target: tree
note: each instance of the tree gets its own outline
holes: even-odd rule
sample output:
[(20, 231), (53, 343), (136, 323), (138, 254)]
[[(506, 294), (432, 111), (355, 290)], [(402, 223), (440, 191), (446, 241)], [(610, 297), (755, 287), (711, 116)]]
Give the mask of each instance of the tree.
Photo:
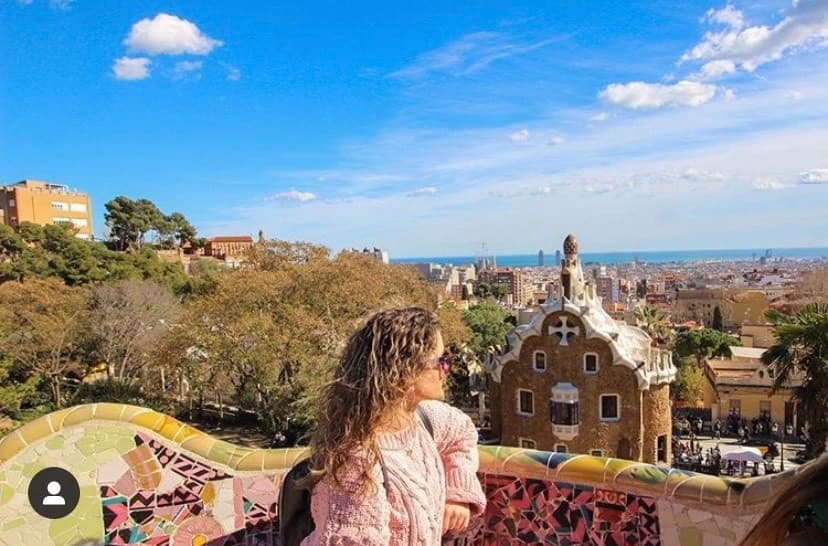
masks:
[(805, 414), (808, 425), (809, 442), (807, 446), (809, 455), (815, 457), (826, 451), (826, 438), (828, 438), (828, 382), (828, 304), (812, 303), (806, 305), (794, 315), (788, 315), (772, 309), (765, 312), (765, 317), (773, 326), (774, 333), (778, 342), (769, 348), (762, 356), (762, 361), (774, 370), (774, 392), (788, 385), (795, 376), (801, 373), (803, 377), (802, 384), (794, 390), (794, 397), (800, 404)]
[(47, 383), (54, 406), (60, 408), (63, 402), (61, 385), (67, 372), (78, 368), (78, 349), (85, 312), (86, 294), (83, 289), (70, 287), (56, 279), (30, 280), (22, 283), (8, 282), (0, 285), (0, 322), (11, 326), (0, 341), (0, 352), (12, 361), (13, 365), (19, 366), (38, 376)]
[(671, 393), (674, 399), (683, 400), (688, 402), (694, 405), (704, 399), (704, 373), (702, 369), (691, 364), (686, 364), (681, 360), (679, 363), (675, 381), (671, 385)]
[(25, 221), (19, 224), (18, 231), (23, 240), (29, 243), (38, 243), (42, 242), (44, 235), (44, 231), (41, 225)]
[(173, 229), (173, 233), (178, 246), (182, 246), (186, 243), (192, 243), (196, 236), (197, 232), (194, 226), (188, 221), (184, 215), (179, 212), (172, 212), (167, 218)]
[(129, 382), (139, 379), (145, 369), (149, 356), (166, 332), (176, 324), (180, 314), (180, 304), (167, 287), (162, 286), (151, 280), (139, 280), (133, 279), (110, 284), (101, 284), (93, 287), (90, 293), (88, 322), (85, 332), (91, 355), (98, 361), (107, 365), (107, 377), (119, 382)]
[(321, 387), (327, 382), (347, 338), (370, 314), (383, 308), (416, 305), (433, 309), (437, 298), (425, 282), (412, 268), (384, 264), (370, 257), (345, 252), (330, 260), (327, 249), (311, 244), (270, 241), (251, 252), (254, 268), (217, 276), (215, 289), (190, 301), (180, 324), (165, 336), (153, 360), (153, 377), (158, 377), (162, 365), (173, 371), (183, 385), (190, 385), (195, 405), (207, 398), (215, 399), (221, 405), (231, 401), (257, 412), (265, 430), (306, 430), (315, 419)]
[(656, 345), (669, 343), (673, 337), (672, 325), (668, 317), (660, 310), (647, 304), (637, 306), (634, 310), (634, 316), (637, 326), (641, 328), (648, 333)]
[(464, 318), (472, 333), (470, 347), (480, 362), (487, 360), (489, 346), (505, 345), (506, 336), (514, 326), (508, 322), (510, 314), (497, 304), (484, 303), (472, 307), (464, 313)]
[(677, 334), (673, 348), (675, 353), (680, 357), (694, 356), (696, 360), (697, 366), (701, 368), (704, 359), (713, 356), (730, 356), (731, 353), (729, 347), (741, 345), (739, 340), (734, 337), (712, 329), (704, 328), (684, 331)]
[(714, 330), (723, 331), (723, 320), (722, 313), (718, 305), (714, 307), (712, 323), (712, 327)]
[(163, 226), (164, 216), (158, 208), (152, 201), (145, 199), (133, 200), (125, 196), (118, 196), (104, 205), (106, 210), (105, 219), (110, 229), (111, 235), (115, 240), (116, 248), (121, 251), (141, 246), (144, 242), (145, 234), (152, 230), (157, 230), (159, 226)]

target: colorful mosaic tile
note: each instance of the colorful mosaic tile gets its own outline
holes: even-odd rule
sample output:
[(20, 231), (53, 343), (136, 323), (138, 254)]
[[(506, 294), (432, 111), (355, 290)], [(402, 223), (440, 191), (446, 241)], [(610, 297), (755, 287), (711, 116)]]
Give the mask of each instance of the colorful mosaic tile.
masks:
[[(98, 404), (60, 410), (0, 439), (0, 546), (28, 544), (69, 544), (82, 543), (166, 545), (275, 545), (278, 527), (277, 500), (281, 475), (307, 454), (306, 449), (250, 450), (221, 442), (171, 418), (143, 408), (114, 404)], [(488, 506), (466, 534), (451, 541), (455, 546), (488, 545), (713, 546), (733, 546), (748, 531), (771, 496), (790, 480), (792, 473), (751, 480), (722, 479), (619, 460), (492, 446), (479, 448), (481, 463), (479, 477), (488, 498)], [(46, 524), (28, 505), (26, 489), (33, 474), (50, 465), (69, 469), (78, 480), (83, 499), (71, 517)]]

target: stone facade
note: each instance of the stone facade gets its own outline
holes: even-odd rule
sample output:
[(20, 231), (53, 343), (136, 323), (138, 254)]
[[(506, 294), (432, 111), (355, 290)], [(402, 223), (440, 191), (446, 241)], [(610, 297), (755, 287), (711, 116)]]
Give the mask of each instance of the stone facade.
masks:
[(577, 243), (571, 235), (564, 244), (565, 256), (562, 268), (562, 298), (544, 305), (530, 323), (516, 328), (509, 336), (507, 350), (489, 364), (492, 375), (492, 420), (494, 432), (499, 435), (502, 445), (607, 456), (654, 463), (670, 460), (671, 420), (669, 384), (676, 375), (669, 352), (651, 346), (651, 338), (642, 330), (613, 320), (603, 309), (593, 284), (585, 280), (577, 253)]

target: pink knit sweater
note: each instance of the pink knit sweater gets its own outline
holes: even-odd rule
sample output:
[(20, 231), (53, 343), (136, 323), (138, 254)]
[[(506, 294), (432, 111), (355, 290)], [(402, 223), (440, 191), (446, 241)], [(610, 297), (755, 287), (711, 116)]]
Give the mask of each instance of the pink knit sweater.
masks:
[(310, 509), (317, 529), (302, 542), (303, 546), (439, 545), (441, 541), (443, 511), (447, 500), (469, 504), (473, 515), (483, 512), (486, 500), (476, 473), (478, 468), (477, 433), (468, 416), (442, 402), (430, 401), (420, 403), (432, 422), (434, 439), (421, 424), (404, 430), (380, 435), (377, 439), (385, 465), (388, 483), (383, 484), (382, 468), (378, 464), (370, 471), (378, 491), (373, 495), (355, 495), (355, 487), (365, 459), (364, 454), (355, 453), (342, 479), (344, 487), (338, 488), (328, 476), (314, 487)]

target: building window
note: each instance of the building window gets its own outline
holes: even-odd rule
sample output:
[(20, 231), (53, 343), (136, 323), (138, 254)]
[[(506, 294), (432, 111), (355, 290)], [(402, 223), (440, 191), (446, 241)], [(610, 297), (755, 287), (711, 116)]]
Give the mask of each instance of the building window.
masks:
[(730, 413), (732, 415), (741, 416), (740, 399), (730, 399), (729, 403)]
[(600, 396), (600, 420), (605, 421), (618, 421), (620, 418), (620, 395), (614, 394), (604, 394)]
[(71, 219), (71, 222), (77, 227), (87, 227), (88, 223), (86, 219)]
[(526, 438), (519, 438), (519, 447), (527, 449), (536, 449), (536, 443), (534, 440)]
[(533, 366), (536, 371), (546, 371), (546, 356), (545, 352), (541, 351), (535, 351), (533, 357)]
[(667, 462), (667, 435), (659, 435), (657, 438), (657, 462)]
[(598, 355), (595, 353), (586, 353), (584, 356), (584, 372), (588, 374), (596, 374), (598, 371)]
[(759, 405), (760, 415), (760, 419), (764, 418), (770, 420), (771, 420), (771, 400), (766, 400), (764, 401), (760, 401)]
[(8, 201), (9, 207), (15, 207), (16, 205), (15, 199), (9, 199)]
[(59, 210), (64, 211), (69, 210), (69, 206), (68, 203), (62, 202), (51, 202), (51, 208), (55, 210)]
[(566, 444), (558, 443), (560, 444), (555, 444), (554, 451), (560, 453), (567, 453), (568, 449)]
[(518, 392), (518, 413), (522, 415), (534, 415), (534, 401), (533, 392), (529, 390), (519, 389)]
[(70, 211), (75, 212), (80, 212), (84, 213), (87, 212), (87, 208), (86, 204), (82, 203), (72, 203), (68, 206), (70, 206)]
[(603, 457), (603, 450), (599, 449), (593, 449), (588, 453), (592, 456), (599, 457)]
[(550, 420), (553, 424), (569, 426), (574, 426), (579, 424), (579, 401), (569, 402), (562, 402), (551, 400), (550, 403)]
[(553, 425), (553, 433), (558, 439), (569, 440), (574, 439), (577, 435), (579, 431), (579, 394), (578, 389), (569, 383), (558, 383), (552, 389), (552, 397), (550, 401), (550, 420)]

